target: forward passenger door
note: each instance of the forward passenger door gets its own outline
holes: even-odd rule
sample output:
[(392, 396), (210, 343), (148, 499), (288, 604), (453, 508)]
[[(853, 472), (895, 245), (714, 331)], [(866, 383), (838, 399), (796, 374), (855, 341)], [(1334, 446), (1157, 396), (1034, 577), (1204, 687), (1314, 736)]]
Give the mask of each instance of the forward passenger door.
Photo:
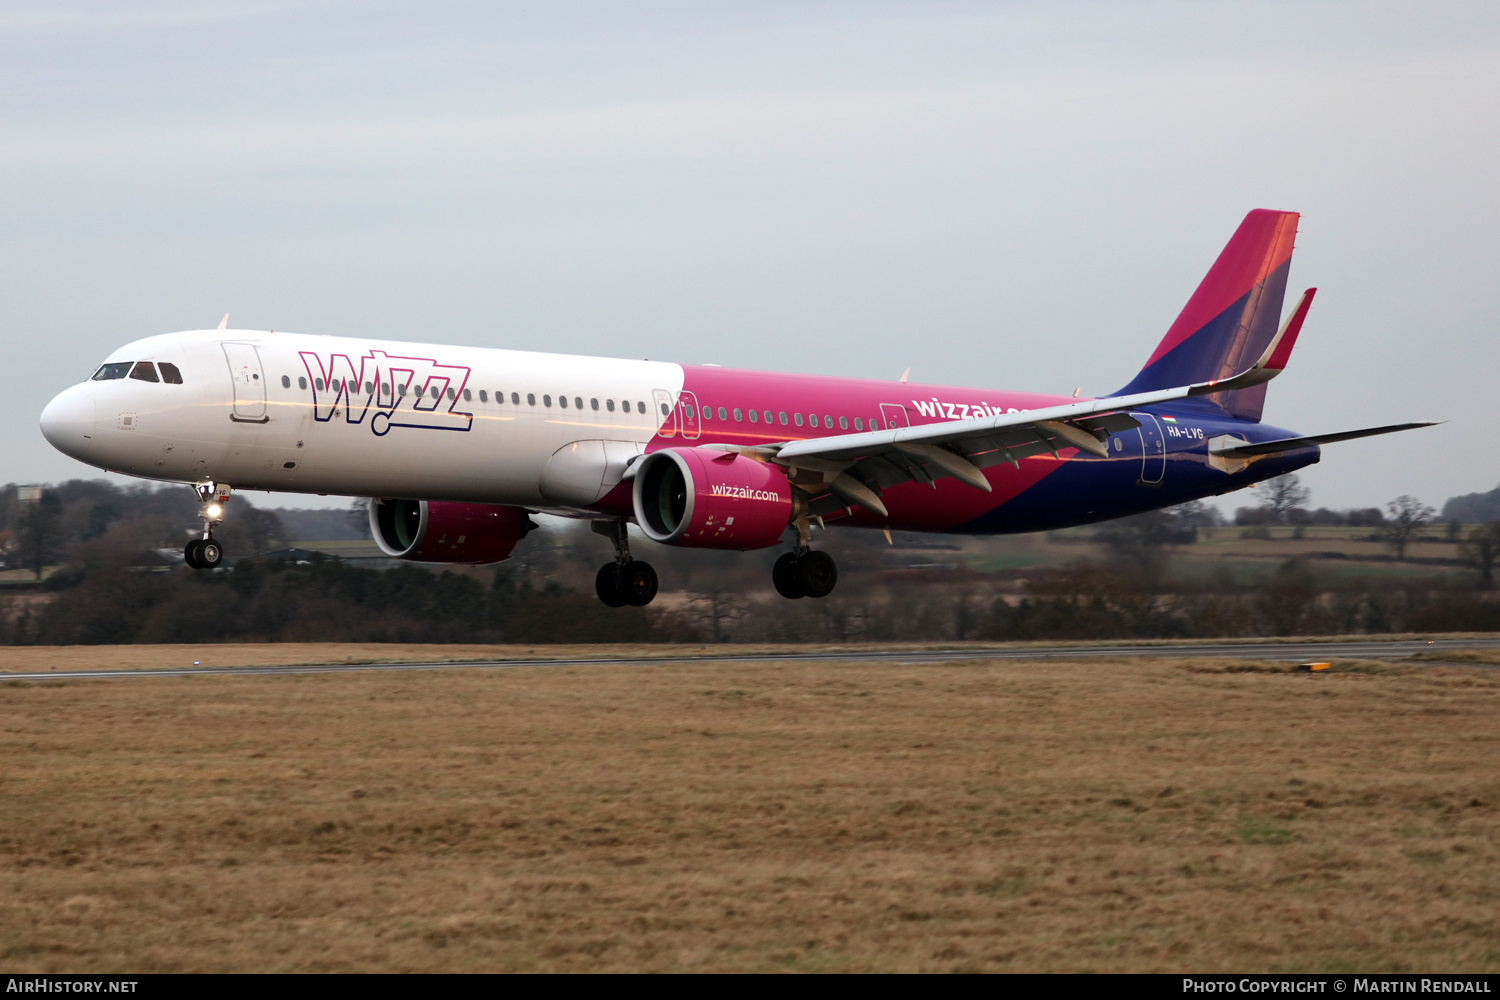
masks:
[(225, 342), (221, 345), (227, 361), (233, 385), (234, 403), (231, 419), (237, 422), (264, 423), (270, 421), (266, 411), (266, 396), (265, 381), (261, 363), (256, 347), (250, 344)]

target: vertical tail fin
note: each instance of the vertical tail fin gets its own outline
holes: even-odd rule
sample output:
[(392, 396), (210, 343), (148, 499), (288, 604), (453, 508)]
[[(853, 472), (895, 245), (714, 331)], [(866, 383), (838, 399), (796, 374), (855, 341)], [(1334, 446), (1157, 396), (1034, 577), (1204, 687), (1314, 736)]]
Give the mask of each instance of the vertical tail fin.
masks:
[[(1119, 394), (1131, 394), (1223, 379), (1245, 370), (1259, 358), (1277, 332), (1299, 217), (1297, 213), (1254, 209), (1246, 217), (1138, 375)], [(1260, 421), (1267, 386), (1263, 384), (1207, 397), (1234, 417), (1251, 421)]]

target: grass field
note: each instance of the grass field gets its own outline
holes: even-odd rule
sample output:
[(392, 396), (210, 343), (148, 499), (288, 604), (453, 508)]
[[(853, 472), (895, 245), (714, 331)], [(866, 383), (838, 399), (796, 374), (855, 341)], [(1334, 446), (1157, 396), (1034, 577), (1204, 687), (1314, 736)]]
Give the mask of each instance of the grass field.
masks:
[[(108, 681), (0, 682), (0, 954), (13, 971), (550, 970), (891, 970), (1495, 971), (1500, 968), (1500, 679), (1494, 670), (1346, 662), (1324, 677), (1246, 661), (1136, 660), (1037, 663), (977, 660), (937, 666), (771, 662)], [(243, 663), (272, 647), (238, 647)]]

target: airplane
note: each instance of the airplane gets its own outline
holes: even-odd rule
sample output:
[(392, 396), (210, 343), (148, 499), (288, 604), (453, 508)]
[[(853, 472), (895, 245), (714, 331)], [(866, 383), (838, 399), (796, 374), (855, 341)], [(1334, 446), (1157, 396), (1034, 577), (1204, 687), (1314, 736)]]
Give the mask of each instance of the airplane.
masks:
[(224, 558), (214, 534), (233, 488), (368, 497), (373, 540), (390, 557), (431, 563), (490, 564), (506, 559), (534, 525), (534, 511), (587, 520), (616, 550), (595, 577), (596, 593), (607, 606), (645, 606), (658, 592), (657, 573), (631, 555), (627, 524), (662, 545), (735, 550), (789, 546), (773, 565), (773, 585), (784, 598), (822, 598), (837, 585), (835, 560), (812, 546), (812, 526), (983, 534), (1031, 532), (1098, 522), (1237, 490), (1318, 462), (1323, 444), (1432, 425), (1428, 420), (1307, 436), (1261, 423), (1267, 383), (1284, 370), (1317, 289), (1309, 288), (1279, 324), (1299, 214), (1257, 209), (1247, 215), (1141, 370), (1115, 394), (1092, 398), (838, 377), (227, 328), (170, 333), (134, 341), (114, 351), (88, 379), (59, 393), (41, 413), (41, 432), (58, 451), (105, 470), (193, 486), (201, 500), (202, 531), (183, 550), (188, 566), (211, 570)]

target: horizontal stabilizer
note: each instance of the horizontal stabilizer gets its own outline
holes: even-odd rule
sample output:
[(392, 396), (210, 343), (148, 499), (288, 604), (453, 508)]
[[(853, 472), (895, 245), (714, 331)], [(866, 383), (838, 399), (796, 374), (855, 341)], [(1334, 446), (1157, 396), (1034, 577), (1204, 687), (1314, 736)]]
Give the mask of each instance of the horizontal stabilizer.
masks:
[(1211, 455), (1232, 459), (1246, 459), (1295, 450), (1307, 447), (1384, 434), (1435, 425), (1442, 421), (1428, 421), (1406, 423), (1327, 434), (1295, 437), (1251, 444), (1237, 443), (1230, 447), (1221, 447), (1212, 443), (1208, 449)]

